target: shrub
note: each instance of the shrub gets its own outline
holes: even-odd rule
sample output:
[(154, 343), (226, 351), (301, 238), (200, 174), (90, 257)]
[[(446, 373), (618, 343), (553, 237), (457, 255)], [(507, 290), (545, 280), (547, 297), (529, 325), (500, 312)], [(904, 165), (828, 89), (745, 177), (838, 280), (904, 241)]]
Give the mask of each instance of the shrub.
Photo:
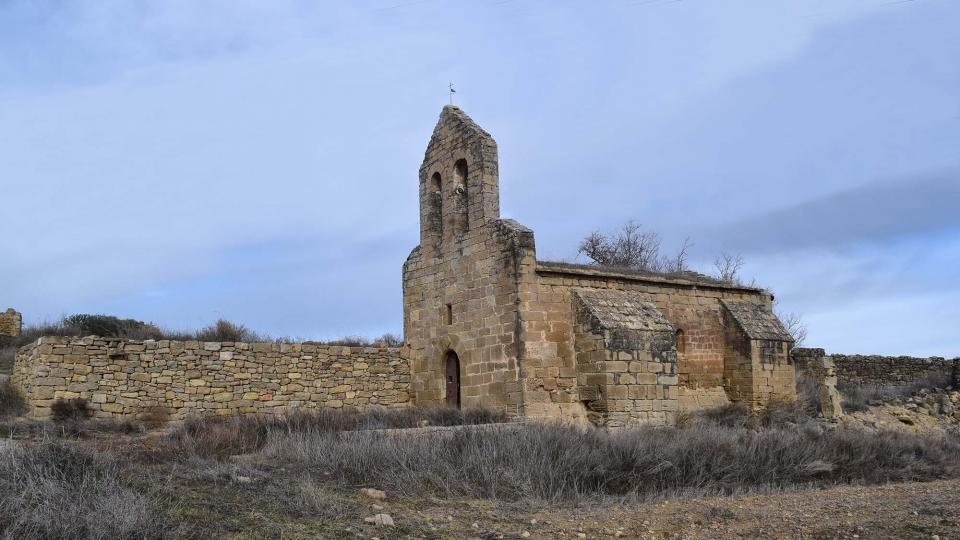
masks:
[(15, 358), (17, 347), (13, 345), (0, 345), (0, 372), (10, 373), (15, 362)]
[(403, 345), (403, 341), (402, 337), (391, 333), (385, 333), (380, 337), (374, 340), (374, 345), (384, 347), (399, 347)]
[(345, 337), (327, 342), (325, 344), (332, 345), (354, 347), (367, 347), (373, 345), (371, 341), (366, 338), (359, 336), (345, 336)]
[(51, 405), (51, 419), (56, 423), (80, 423), (92, 417), (93, 412), (90, 408), (86, 399), (77, 398), (71, 399), (57, 399)]
[(811, 421), (813, 416), (816, 416), (816, 412), (811, 415), (807, 409), (807, 403), (798, 399), (784, 398), (775, 396), (768, 400), (767, 404), (754, 416), (753, 421), (763, 427), (788, 427), (800, 425)]
[(342, 338), (325, 342), (325, 344), (330, 345), (357, 347), (399, 347), (403, 345), (403, 340), (401, 336), (389, 333), (386, 333), (378, 338), (372, 340), (361, 336), (346, 336)]
[(718, 407), (696, 411), (684, 416), (678, 422), (678, 427), (691, 426), (701, 422), (727, 428), (747, 428), (751, 429), (793, 427), (811, 422), (815, 414), (811, 415), (807, 409), (806, 403), (799, 399), (780, 398), (775, 396), (770, 399), (765, 407), (753, 413), (747, 405), (740, 403), (733, 403)]
[(867, 410), (872, 402), (888, 402), (909, 397), (922, 391), (950, 387), (952, 383), (951, 377), (949, 373), (935, 372), (908, 383), (881, 385), (837, 385), (842, 398), (842, 406), (844, 410), (850, 412)]
[(845, 385), (837, 387), (841, 395), (841, 406), (845, 412), (855, 412), (864, 411), (869, 409), (869, 402), (888, 395), (887, 392), (878, 388), (871, 392), (866, 389), (859, 386), (852, 386)]
[(95, 314), (76, 314), (64, 317), (63, 322), (66, 326), (76, 328), (80, 335), (94, 335), (104, 337), (126, 337), (132, 339), (154, 339), (161, 334), (161, 330), (152, 324), (132, 319), (121, 319), (115, 316)]
[(5, 336), (0, 336), (0, 347), (5, 348), (10, 348), (15, 352), (18, 348), (36, 341), (39, 337), (46, 336), (80, 336), (80, 329), (66, 324), (63, 320), (55, 322), (47, 322), (25, 326), (20, 335), (15, 337)]
[(140, 421), (148, 428), (153, 429), (161, 427), (169, 422), (170, 418), (170, 412), (166, 407), (160, 406), (152, 406), (144, 409), (140, 416)]
[(751, 413), (749, 407), (742, 403), (731, 403), (731, 404), (698, 411), (693, 414), (694, 420), (699, 419), (722, 427), (739, 428), (747, 426), (750, 422), (751, 418)]
[(329, 521), (347, 516), (358, 517), (362, 507), (350, 504), (341, 498), (336, 497), (331, 490), (307, 476), (297, 483), (294, 494), (290, 503), (291, 509), (303, 516), (315, 519), (319, 517)]
[(13, 416), (19, 416), (23, 414), (27, 411), (27, 404), (24, 397), (17, 387), (13, 385), (9, 379), (0, 383), (0, 418), (7, 418)]
[(0, 526), (5, 538), (39, 539), (66, 538), (124, 539), (173, 537), (181, 533), (158, 515), (152, 500), (124, 486), (119, 479), (120, 466), (109, 454), (86, 449), (78, 445), (60, 441), (49, 441), (31, 446), (7, 446), (0, 451)]
[(231, 322), (223, 319), (220, 319), (213, 324), (197, 332), (196, 339), (202, 341), (243, 342), (269, 341), (271, 339), (257, 334), (241, 324)]
[(802, 408), (809, 416), (814, 417), (819, 416), (820, 412), (820, 397), (819, 399), (820, 384), (815, 376), (805, 371), (797, 371), (796, 384), (797, 400)]

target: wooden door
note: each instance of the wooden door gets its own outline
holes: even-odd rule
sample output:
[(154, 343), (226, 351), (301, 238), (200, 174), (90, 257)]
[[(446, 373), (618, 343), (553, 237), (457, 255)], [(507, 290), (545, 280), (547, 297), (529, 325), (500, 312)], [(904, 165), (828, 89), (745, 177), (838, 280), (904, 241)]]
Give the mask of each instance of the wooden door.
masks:
[(460, 407), (460, 369), (458, 356), (452, 351), (447, 354), (446, 363), (446, 405), (458, 408)]

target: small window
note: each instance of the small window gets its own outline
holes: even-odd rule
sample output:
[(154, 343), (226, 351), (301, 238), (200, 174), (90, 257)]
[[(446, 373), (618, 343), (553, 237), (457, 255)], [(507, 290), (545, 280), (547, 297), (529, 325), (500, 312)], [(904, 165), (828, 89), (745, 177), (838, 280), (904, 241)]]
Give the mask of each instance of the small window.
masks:
[(446, 304), (444, 313), (445, 319), (445, 324), (452, 325), (453, 321), (453, 317), (452, 304)]
[(455, 213), (454, 228), (455, 235), (462, 235), (466, 233), (469, 227), (469, 189), (468, 191), (469, 175), (468, 166), (466, 160), (460, 159), (454, 163), (454, 188), (455, 204), (454, 209)]
[(684, 332), (681, 328), (676, 331), (676, 349), (679, 354), (684, 354), (686, 350), (686, 344)]
[(427, 197), (429, 212), (428, 218), (430, 225), (438, 236), (442, 237), (443, 222), (442, 213), (442, 179), (440, 174), (437, 172), (432, 175), (428, 192)]

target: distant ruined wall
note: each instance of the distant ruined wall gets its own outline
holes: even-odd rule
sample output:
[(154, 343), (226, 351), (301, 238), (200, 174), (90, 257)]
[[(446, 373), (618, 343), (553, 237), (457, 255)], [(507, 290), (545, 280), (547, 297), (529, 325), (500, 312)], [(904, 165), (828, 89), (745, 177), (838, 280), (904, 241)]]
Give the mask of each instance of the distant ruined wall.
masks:
[[(891, 385), (908, 384), (927, 377), (952, 378), (955, 387), (960, 383), (957, 365), (960, 359), (948, 360), (940, 357), (920, 358), (903, 356), (855, 355), (831, 354), (836, 368), (838, 385)], [(815, 348), (797, 348), (792, 354), (797, 370), (807, 370), (808, 363), (814, 359), (825, 356), (824, 350)]]
[(6, 336), (15, 337), (20, 335), (22, 324), (22, 318), (21, 314), (9, 307), (5, 312), (0, 312), (0, 336)]
[(177, 341), (130, 341), (113, 338), (84, 338), (44, 337), (18, 351), (12, 378), (27, 398), (31, 416), (44, 417), (50, 415), (50, 406), (56, 398), (85, 398), (98, 417), (133, 418), (161, 409), (173, 419), (181, 419), (190, 414), (281, 413), (293, 407), (365, 408), (372, 406), (402, 407), (409, 403), (410, 367), (398, 348), (348, 347), (306, 343), (296, 344)]

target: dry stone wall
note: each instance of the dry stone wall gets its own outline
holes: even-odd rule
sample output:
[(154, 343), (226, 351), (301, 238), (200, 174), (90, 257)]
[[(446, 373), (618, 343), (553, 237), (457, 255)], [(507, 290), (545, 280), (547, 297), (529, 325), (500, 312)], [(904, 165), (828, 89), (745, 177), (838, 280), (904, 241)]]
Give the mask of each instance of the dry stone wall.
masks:
[(410, 367), (398, 348), (375, 348), (332, 346), (309, 343), (297, 344), (176, 341), (131, 341), (93, 337), (79, 338), (45, 337), (18, 351), (12, 379), (28, 399), (31, 417), (46, 417), (55, 399), (85, 398), (98, 417), (133, 418), (161, 411), (176, 420), (191, 414), (280, 413), (294, 407), (366, 408), (372, 406), (402, 407), (409, 403)]
[[(904, 356), (856, 355), (831, 354), (834, 362), (839, 385), (899, 385), (908, 384), (929, 377), (944, 379), (952, 379), (954, 386), (960, 385), (959, 359), (945, 359), (940, 357), (920, 358)], [(795, 349), (792, 354), (798, 370), (808, 370), (808, 364), (818, 358), (825, 356), (824, 350), (816, 348)]]

